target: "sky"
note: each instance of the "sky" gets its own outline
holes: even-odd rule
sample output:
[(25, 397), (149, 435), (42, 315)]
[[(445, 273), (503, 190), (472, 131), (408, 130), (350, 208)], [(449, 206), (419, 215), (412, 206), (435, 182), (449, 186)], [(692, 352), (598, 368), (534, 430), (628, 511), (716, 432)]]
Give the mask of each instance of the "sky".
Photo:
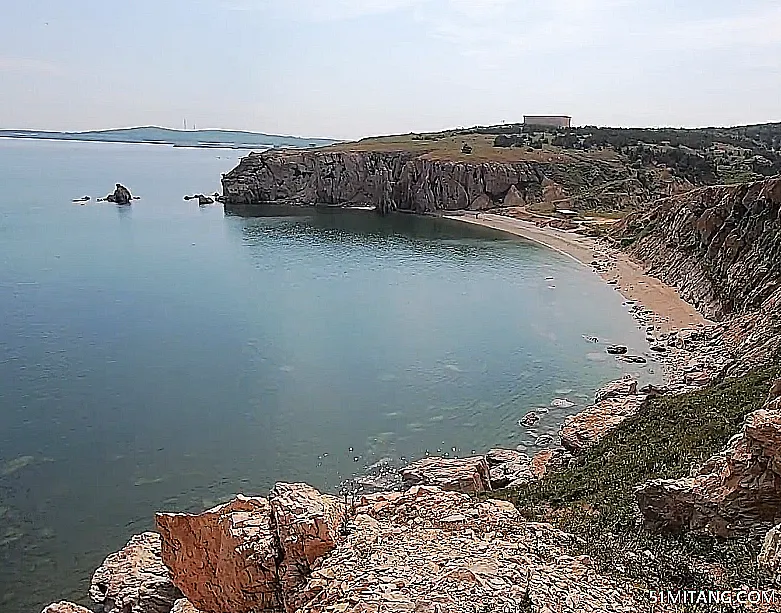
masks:
[(647, 126), (709, 126), (781, 121), (781, 3), (777, 0), (121, 0), (0, 0), (4, 36), (0, 37), (0, 128), (78, 130), (150, 125), (181, 127), (240, 129), (276, 134), (345, 138), (522, 121), (523, 114), (568, 114), (576, 125)]

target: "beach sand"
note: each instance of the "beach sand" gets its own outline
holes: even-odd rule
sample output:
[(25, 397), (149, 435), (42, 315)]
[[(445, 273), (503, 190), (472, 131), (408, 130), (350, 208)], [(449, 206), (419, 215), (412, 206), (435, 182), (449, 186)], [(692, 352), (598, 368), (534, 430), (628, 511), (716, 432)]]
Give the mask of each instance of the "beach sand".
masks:
[(647, 274), (643, 266), (630, 258), (626, 253), (600, 245), (595, 239), (574, 233), (546, 227), (539, 227), (531, 222), (489, 213), (480, 213), (478, 218), (472, 213), (455, 216), (447, 216), (448, 218), (513, 234), (546, 246), (572, 258), (591, 269), (593, 260), (608, 265), (595, 267), (606, 282), (614, 282), (616, 289), (628, 300), (632, 300), (656, 314), (656, 323), (662, 332), (671, 330), (712, 324), (691, 305), (681, 298), (676, 289)]

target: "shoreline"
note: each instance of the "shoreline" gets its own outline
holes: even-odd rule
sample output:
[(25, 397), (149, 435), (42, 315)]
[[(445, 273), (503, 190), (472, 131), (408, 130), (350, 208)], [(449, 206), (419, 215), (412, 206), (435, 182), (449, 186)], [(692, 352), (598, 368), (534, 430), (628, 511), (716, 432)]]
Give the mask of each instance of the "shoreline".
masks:
[(479, 218), (465, 213), (461, 215), (441, 215), (445, 218), (493, 229), (526, 239), (553, 250), (574, 260), (597, 273), (602, 279), (616, 288), (626, 300), (633, 301), (653, 313), (653, 320), (660, 331), (665, 332), (686, 328), (709, 326), (715, 324), (703, 316), (691, 305), (682, 299), (676, 289), (647, 274), (643, 268), (623, 252), (598, 243), (595, 239), (581, 235), (548, 227), (542, 228), (531, 222), (492, 213), (479, 213)]

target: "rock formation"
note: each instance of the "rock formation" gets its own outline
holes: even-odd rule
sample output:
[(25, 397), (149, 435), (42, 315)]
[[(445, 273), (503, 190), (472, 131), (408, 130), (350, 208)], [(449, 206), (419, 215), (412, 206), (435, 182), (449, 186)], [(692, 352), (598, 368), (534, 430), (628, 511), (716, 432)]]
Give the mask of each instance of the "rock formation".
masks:
[(186, 202), (193, 199), (197, 199), (199, 206), (204, 206), (215, 203), (214, 197), (206, 196), (202, 194), (196, 194), (192, 196), (187, 195), (183, 197)]
[(42, 613), (92, 613), (91, 611), (81, 606), (65, 601), (60, 601), (60, 602), (51, 604), (43, 609)]
[(637, 393), (637, 380), (628, 375), (621, 379), (609, 383), (598, 390), (595, 395), (595, 404), (581, 412), (566, 418), (561, 429), (562, 446), (566, 449), (574, 453), (580, 452), (600, 441), (606, 434), (628, 418), (636, 415), (647, 396)]
[(130, 204), (133, 198), (129, 190), (118, 182), (115, 187), (115, 191), (102, 200), (122, 205)]
[(261, 153), (253, 153), (242, 159), (237, 167), (222, 177), (223, 199), (227, 206), (269, 203), (282, 203), (304, 205), (373, 205), (382, 213), (398, 209), (421, 213), (441, 210), (480, 209), (541, 199), (543, 174), (534, 163), (458, 162), (428, 159), (409, 152), (388, 152), (270, 151)]
[(758, 182), (701, 188), (659, 201), (649, 210), (630, 215), (618, 225), (614, 233), (616, 239), (629, 246), (630, 253), (648, 265), (651, 274), (678, 288), (682, 296), (710, 318), (725, 321), (722, 334), (733, 352), (741, 356), (737, 366), (742, 372), (781, 354), (781, 177)]
[[(428, 486), (414, 486), (407, 491), (363, 495), (350, 510), (304, 484), (277, 484), (269, 499), (240, 497), (227, 504), (199, 515), (160, 514), (157, 520), (163, 532), (165, 558), (186, 596), (168, 605), (172, 613), (298, 612), (303, 613), (386, 611), (390, 613), (428, 612), (473, 612), (478, 602), (486, 610), (518, 610), (567, 612), (642, 610), (630, 584), (600, 575), (588, 557), (566, 555), (572, 537), (546, 524), (524, 522), (511, 503), (495, 500), (480, 501), (469, 495)], [(520, 459), (507, 450), (495, 450), (491, 457), (511, 461)], [(54, 610), (48, 613), (84, 613), (78, 610)], [(258, 599), (259, 593), (275, 596)]]
[(401, 471), (402, 480), (408, 484), (420, 484), (437, 486), (447, 490), (468, 493), (480, 493), (491, 490), (491, 479), (488, 465), (484, 456), (476, 456), (465, 458), (453, 458), (427, 457), (410, 464)]
[(233, 501), (197, 515), (160, 513), (156, 517), (156, 524), (163, 541), (162, 556), (176, 585), (196, 608), (207, 613), (219, 613), (223, 611), (234, 613), (249, 613), (281, 610), (282, 604), (279, 590), (277, 561), (280, 553), (271, 515), (271, 505), (267, 499), (237, 496)]
[(658, 479), (647, 482), (636, 489), (637, 500), (647, 528), (654, 530), (689, 530), (706, 531), (722, 536), (728, 536), (746, 530), (766, 529), (781, 522), (781, 380), (774, 384), (765, 407), (748, 415), (742, 431), (731, 439), (724, 451), (712, 457), (691, 477), (671, 480)]
[(161, 556), (161, 538), (157, 533), (147, 532), (133, 537), (123, 549), (116, 553), (109, 555), (93, 575), (90, 588), (90, 596), (104, 613), (168, 613), (176, 599), (183, 597), (174, 585)]

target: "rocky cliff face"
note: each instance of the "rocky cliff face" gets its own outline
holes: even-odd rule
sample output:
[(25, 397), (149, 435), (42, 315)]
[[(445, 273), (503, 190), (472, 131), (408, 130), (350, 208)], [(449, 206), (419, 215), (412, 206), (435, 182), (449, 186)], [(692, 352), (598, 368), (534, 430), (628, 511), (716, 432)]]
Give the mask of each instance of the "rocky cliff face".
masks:
[(500, 206), (516, 206), (540, 200), (545, 177), (540, 165), (529, 162), (503, 163), (469, 163), (427, 159), (408, 152), (331, 152), (305, 151), (252, 153), (222, 178), (223, 200), (227, 206), (269, 203), (304, 205), (372, 205), (382, 213), (398, 209), (421, 213), (439, 210), (479, 210)]
[(749, 357), (747, 364), (768, 359), (778, 354), (781, 344), (781, 178), (777, 177), (760, 182), (703, 188), (662, 200), (649, 210), (628, 216), (618, 227), (614, 235), (628, 247), (630, 253), (649, 266), (649, 272), (679, 289), (682, 296), (711, 319), (724, 321), (725, 338), (732, 343), (738, 354)]

